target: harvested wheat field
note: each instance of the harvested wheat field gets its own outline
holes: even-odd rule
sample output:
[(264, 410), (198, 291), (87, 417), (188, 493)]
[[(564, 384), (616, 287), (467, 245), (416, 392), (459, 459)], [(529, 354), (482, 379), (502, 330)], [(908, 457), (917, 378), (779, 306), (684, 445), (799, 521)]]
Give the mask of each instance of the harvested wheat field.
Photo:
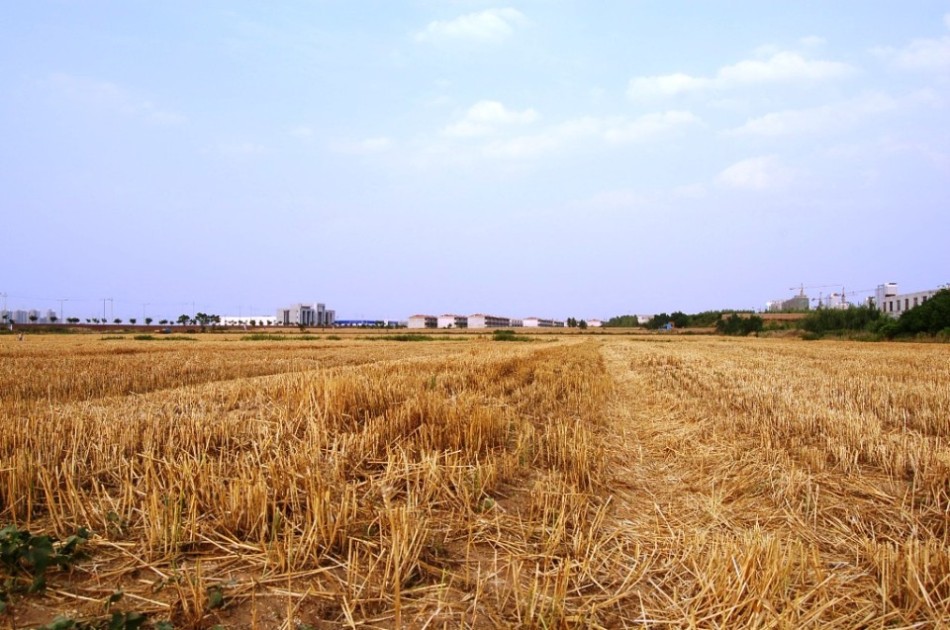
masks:
[(866, 344), (768, 339), (600, 335), (536, 336), (525, 342), (500, 342), (481, 335), (412, 343), (366, 339), (253, 341), (214, 335), (163, 342), (78, 336), (0, 337), (0, 523), (3, 552), (0, 627), (38, 627), (60, 618), (60, 627), (173, 628), (484, 628), (507, 627), (566, 628), (935, 628), (950, 625), (950, 350), (939, 344)]

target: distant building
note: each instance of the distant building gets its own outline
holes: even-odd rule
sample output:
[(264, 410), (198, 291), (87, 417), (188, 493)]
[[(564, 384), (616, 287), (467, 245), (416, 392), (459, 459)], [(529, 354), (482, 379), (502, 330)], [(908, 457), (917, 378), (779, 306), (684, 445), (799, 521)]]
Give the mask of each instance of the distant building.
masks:
[(325, 327), (333, 326), (335, 319), (335, 311), (326, 309), (325, 305), (321, 303), (311, 305), (299, 303), (288, 308), (278, 309), (275, 320), (277, 325), (286, 326)]
[(418, 314), (409, 317), (407, 327), (411, 329), (416, 329), (437, 328), (438, 324), (438, 317), (430, 315)]
[(587, 321), (587, 325), (590, 327), (594, 327), (596, 328), (603, 327), (603, 323), (601, 320), (597, 319), (592, 319)]
[(800, 294), (782, 302), (782, 306), (781, 310), (786, 311), (802, 311), (809, 310), (810, 302), (809, 297), (801, 292)]
[(510, 327), (512, 324), (509, 318), (483, 314), (476, 314), (468, 316), (468, 328), (487, 328)]
[(822, 306), (825, 308), (837, 310), (841, 310), (849, 308), (850, 304), (848, 302), (844, 293), (832, 293), (822, 299)]
[(882, 312), (894, 318), (900, 317), (901, 314), (928, 301), (941, 289), (935, 289), (911, 293), (900, 294), (896, 283), (891, 282), (879, 285), (876, 290), (872, 305)]
[(522, 326), (525, 327), (555, 327), (555, 322), (551, 319), (545, 319), (531, 316), (523, 319)]
[(443, 314), (437, 318), (437, 328), (468, 328), (468, 317), (459, 315), (449, 314)]

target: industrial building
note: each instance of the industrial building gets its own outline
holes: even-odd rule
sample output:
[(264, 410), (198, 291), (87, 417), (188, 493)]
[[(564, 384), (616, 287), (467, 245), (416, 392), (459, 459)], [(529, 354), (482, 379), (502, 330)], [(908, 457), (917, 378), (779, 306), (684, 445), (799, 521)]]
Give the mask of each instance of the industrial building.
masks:
[(496, 316), (483, 314), (476, 314), (468, 316), (468, 328), (493, 328), (508, 327), (512, 326), (512, 322), (510, 318)]
[(564, 321), (550, 319), (546, 319), (535, 317), (528, 317), (521, 321), (521, 327), (564, 327), (565, 325)]
[(335, 311), (326, 309), (325, 305), (321, 303), (311, 304), (313, 305), (299, 303), (288, 308), (277, 309), (276, 324), (283, 326), (328, 327), (333, 326), (335, 321)]
[(28, 310), (18, 309), (13, 311), (3, 310), (0, 314), (0, 320), (6, 323), (15, 324), (26, 324), (35, 323), (46, 324), (53, 323), (59, 319), (57, 313), (53, 310), (47, 310), (45, 315), (41, 314), (39, 310), (33, 309)]
[(468, 328), (468, 318), (469, 317), (451, 314), (443, 314), (437, 318), (437, 328)]
[(810, 298), (802, 291), (800, 294), (786, 300), (774, 300), (766, 302), (766, 310), (770, 312), (805, 311), (809, 310), (810, 306)]
[(551, 319), (545, 319), (532, 316), (525, 318), (522, 323), (523, 327), (555, 327), (555, 322)]
[(898, 318), (903, 313), (928, 301), (941, 289), (935, 289), (924, 291), (902, 294), (899, 291), (897, 283), (889, 282), (878, 286), (876, 290), (872, 305), (882, 312), (894, 318)]
[(407, 328), (415, 329), (438, 328), (438, 319), (436, 316), (420, 314), (416, 314), (409, 317), (408, 319)]

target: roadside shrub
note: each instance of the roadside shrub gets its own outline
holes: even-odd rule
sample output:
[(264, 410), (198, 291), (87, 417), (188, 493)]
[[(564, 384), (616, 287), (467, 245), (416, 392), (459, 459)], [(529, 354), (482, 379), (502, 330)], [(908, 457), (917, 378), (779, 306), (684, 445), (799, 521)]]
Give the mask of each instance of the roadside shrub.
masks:
[(950, 290), (945, 289), (937, 293), (929, 300), (903, 313), (897, 321), (895, 335), (912, 335), (918, 333), (926, 333), (930, 335), (935, 335), (944, 330), (950, 328)]
[(873, 325), (883, 316), (877, 309), (862, 306), (843, 309), (834, 309), (822, 308), (809, 313), (802, 321), (802, 327), (805, 331), (820, 335), (831, 332), (867, 330), (873, 330)]
[(752, 333), (757, 333), (762, 331), (764, 327), (764, 321), (761, 317), (753, 315), (746, 317), (741, 317), (737, 314), (733, 314), (729, 317), (724, 319), (719, 319), (716, 323), (716, 329), (719, 334), (738, 336), (746, 336)]

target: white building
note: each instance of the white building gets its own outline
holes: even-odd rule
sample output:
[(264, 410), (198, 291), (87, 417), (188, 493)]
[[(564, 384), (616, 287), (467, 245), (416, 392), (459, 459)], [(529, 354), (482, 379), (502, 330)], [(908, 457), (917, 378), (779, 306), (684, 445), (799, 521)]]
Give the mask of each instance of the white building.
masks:
[(407, 328), (414, 329), (436, 328), (438, 325), (438, 317), (430, 315), (418, 314), (417, 315), (413, 315), (408, 318)]
[(928, 301), (941, 289), (937, 289), (903, 294), (898, 293), (898, 285), (892, 282), (879, 285), (876, 290), (873, 302), (874, 307), (892, 317), (897, 319), (903, 313)]
[(468, 316), (468, 328), (486, 328), (509, 327), (511, 326), (511, 320), (505, 317), (501, 317), (483, 314), (476, 314)]
[(332, 326), (335, 320), (335, 311), (326, 309), (325, 304), (319, 303), (311, 305), (299, 303), (288, 308), (278, 309), (275, 320), (277, 325), (287, 326), (291, 325), (313, 327), (323, 327)]
[(846, 297), (844, 293), (832, 293), (823, 298), (823, 306), (830, 309), (841, 310), (847, 309), (850, 305), (847, 301)]
[(592, 319), (587, 321), (588, 326), (596, 328), (603, 327), (603, 323), (601, 320), (597, 319)]
[(443, 314), (437, 318), (437, 324), (438, 328), (468, 328), (468, 318), (465, 316), (450, 314)]
[(528, 317), (523, 320), (522, 325), (524, 327), (555, 327), (555, 321), (551, 319), (545, 319), (531, 316), (533, 317)]

